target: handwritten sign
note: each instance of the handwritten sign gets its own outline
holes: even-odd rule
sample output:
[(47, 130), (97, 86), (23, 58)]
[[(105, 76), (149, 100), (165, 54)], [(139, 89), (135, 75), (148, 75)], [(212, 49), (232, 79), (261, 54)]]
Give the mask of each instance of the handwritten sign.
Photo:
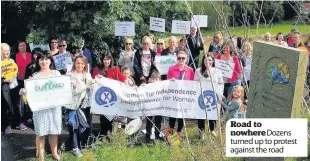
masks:
[(16, 63), (12, 60), (5, 60), (1, 62), (1, 77), (3, 77), (7, 79), (12, 79), (12, 78), (17, 76), (18, 71), (18, 67)]
[(168, 72), (169, 67), (176, 64), (177, 62), (177, 56), (155, 56), (155, 60), (156, 66), (158, 70), (161, 75), (166, 75)]
[(27, 92), (26, 97), (29, 105), (32, 111), (38, 111), (44, 109), (52, 108), (56, 106), (59, 106), (72, 105), (73, 101), (72, 94), (72, 89), (71, 80), (70, 76), (58, 76), (50, 77), (35, 79), (29, 79), (25, 80), (25, 87)]
[(190, 26), (191, 22), (189, 21), (183, 21), (173, 20), (172, 23), (172, 28), (171, 33), (180, 34), (189, 34), (190, 32)]
[(233, 73), (235, 64), (231, 62), (228, 62), (223, 60), (215, 59), (215, 67), (221, 70), (222, 71), (223, 77), (230, 78), (232, 78)]
[(165, 32), (165, 19), (158, 18), (152, 17), (150, 17), (150, 30), (155, 31), (161, 32)]
[(208, 25), (208, 16), (206, 15), (193, 15), (191, 21), (191, 25), (192, 27), (195, 26), (199, 28), (202, 27), (207, 27)]
[(73, 62), (72, 61), (71, 54), (67, 52), (65, 53), (53, 56), (54, 61), (56, 70), (60, 70), (66, 68), (67, 68), (67, 71), (72, 71), (69, 69), (72, 69)]
[(115, 22), (115, 36), (135, 36), (135, 23), (133, 22)]
[(45, 50), (51, 51), (50, 50), (50, 48), (48, 44), (38, 44), (30, 43), (29, 46), (31, 51), (35, 48), (39, 48), (44, 51)]

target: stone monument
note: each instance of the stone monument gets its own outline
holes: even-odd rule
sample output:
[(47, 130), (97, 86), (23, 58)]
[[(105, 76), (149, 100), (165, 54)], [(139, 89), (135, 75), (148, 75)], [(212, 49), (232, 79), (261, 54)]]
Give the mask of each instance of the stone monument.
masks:
[[(249, 90), (249, 99), (247, 113), (247, 118), (296, 118), (300, 117), (304, 89), (306, 78), (306, 72), (308, 60), (308, 52), (289, 47), (280, 46), (275, 44), (260, 41), (258, 42), (254, 42), (254, 47), (252, 60), (250, 85)], [(283, 161), (285, 158), (247, 158), (246, 161)]]

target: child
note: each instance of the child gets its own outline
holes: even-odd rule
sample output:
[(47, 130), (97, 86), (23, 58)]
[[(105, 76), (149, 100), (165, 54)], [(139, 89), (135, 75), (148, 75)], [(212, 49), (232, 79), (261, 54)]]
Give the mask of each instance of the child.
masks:
[(136, 86), (135, 82), (131, 75), (132, 75), (132, 71), (129, 69), (131, 68), (125, 67), (123, 69), (122, 67), (122, 72), (125, 77), (126, 77), (125, 84), (126, 84), (132, 87)]
[(246, 106), (243, 105), (244, 93), (244, 89), (242, 86), (238, 85), (236, 85), (235, 87), (234, 85), (232, 92), (229, 94), (228, 99), (225, 103), (221, 100), (220, 100), (217, 102), (223, 106), (223, 107), (229, 111), (230, 111), (229, 118), (245, 118), (246, 116)]
[[(165, 141), (163, 137), (160, 137), (161, 124), (162, 120), (162, 116), (158, 116), (158, 115), (156, 116), (148, 116), (148, 118), (146, 118), (146, 143), (152, 143), (151, 138), (151, 136), (153, 124), (154, 123), (156, 127), (155, 128), (155, 139), (161, 141)], [(150, 78), (149, 78), (147, 83), (153, 83), (159, 81), (161, 81), (161, 75), (158, 71), (154, 70), (151, 74)], [(154, 122), (150, 121), (154, 118)]]

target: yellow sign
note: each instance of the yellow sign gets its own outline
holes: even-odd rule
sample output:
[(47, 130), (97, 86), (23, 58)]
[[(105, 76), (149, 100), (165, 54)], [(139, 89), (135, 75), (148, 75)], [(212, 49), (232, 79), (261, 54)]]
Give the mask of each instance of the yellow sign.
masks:
[(1, 62), (1, 77), (3, 77), (7, 79), (10, 79), (17, 76), (18, 71), (18, 67), (16, 63), (14, 61), (10, 60), (5, 60)]

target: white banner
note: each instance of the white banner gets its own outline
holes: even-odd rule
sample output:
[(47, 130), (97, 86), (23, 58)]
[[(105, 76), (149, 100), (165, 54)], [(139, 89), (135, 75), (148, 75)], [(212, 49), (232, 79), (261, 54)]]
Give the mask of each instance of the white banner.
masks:
[(190, 32), (191, 25), (190, 27), (191, 22), (189, 21), (183, 21), (173, 20), (172, 23), (172, 28), (171, 33), (180, 34), (189, 34)]
[(67, 68), (67, 71), (71, 71), (73, 64), (72, 58), (70, 53), (67, 52), (65, 53), (53, 56), (55, 66), (56, 70), (60, 70), (66, 68)]
[(177, 62), (177, 56), (155, 56), (155, 60), (156, 66), (158, 70), (161, 75), (166, 75), (168, 72), (169, 67), (176, 64)]
[(97, 79), (97, 83), (94, 85), (93, 96), (91, 106), (91, 112), (95, 114), (113, 115), (133, 117), (158, 115), (170, 117), (181, 118), (206, 119), (206, 111), (208, 119), (213, 120), (217, 120), (217, 110), (220, 106), (217, 102), (222, 95), (224, 87), (223, 84), (214, 84), (215, 93), (214, 93), (210, 82), (205, 82), (201, 83), (197, 81), (168, 80), (147, 84), (136, 89), (118, 81), (106, 78)]
[(135, 36), (135, 23), (133, 22), (115, 22), (115, 36)]
[(54, 76), (56, 77), (51, 77), (35, 79), (29, 79), (25, 80), (25, 88), (27, 92), (26, 97), (30, 107), (32, 111), (37, 111), (57, 106), (71, 105), (73, 101), (72, 94), (72, 89), (71, 80), (70, 76)]
[(215, 59), (215, 67), (222, 71), (223, 77), (230, 78), (232, 78), (233, 73), (235, 64), (231, 62), (224, 61), (224, 60)]
[(161, 32), (165, 32), (165, 19), (158, 18), (152, 17), (150, 17), (150, 30), (155, 31)]
[(208, 27), (208, 16), (206, 15), (193, 15), (191, 21), (191, 26), (195, 26), (199, 28), (202, 27)]

